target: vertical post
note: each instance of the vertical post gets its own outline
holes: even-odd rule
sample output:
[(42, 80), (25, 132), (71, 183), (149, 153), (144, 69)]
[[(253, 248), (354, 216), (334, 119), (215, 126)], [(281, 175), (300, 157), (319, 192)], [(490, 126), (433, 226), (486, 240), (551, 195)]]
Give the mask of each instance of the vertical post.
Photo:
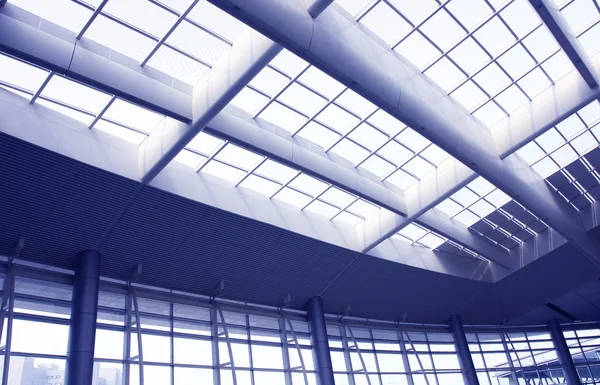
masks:
[(568, 347), (563, 335), (562, 330), (558, 321), (555, 319), (549, 321), (547, 325), (549, 329), (553, 344), (564, 373), (564, 377), (568, 385), (581, 385), (581, 382)]
[(93, 380), (94, 353), (99, 287), (100, 264), (101, 256), (99, 252), (94, 250), (83, 250), (76, 257), (74, 282), (72, 294), (72, 305), (67, 353), (65, 383), (67, 385), (91, 385)]
[(331, 359), (328, 342), (327, 332), (322, 299), (319, 295), (309, 299), (306, 304), (310, 329), (310, 337), (313, 349), (314, 363), (318, 385), (334, 385), (334, 379)]
[(210, 312), (211, 324), (211, 331), (212, 353), (213, 379), (213, 385), (220, 385), (221, 383), (220, 369), (219, 346), (219, 333), (217, 311), (215, 303), (212, 303)]
[(466, 338), (463, 327), (462, 321), (459, 315), (453, 315), (448, 320), (448, 324), (453, 337), (465, 385), (479, 385), (479, 383)]

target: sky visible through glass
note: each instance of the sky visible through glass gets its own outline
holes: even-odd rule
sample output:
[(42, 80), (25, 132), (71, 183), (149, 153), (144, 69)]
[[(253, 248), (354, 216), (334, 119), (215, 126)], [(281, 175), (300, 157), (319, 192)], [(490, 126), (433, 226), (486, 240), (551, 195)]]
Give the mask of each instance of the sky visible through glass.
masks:
[[(454, 101), (490, 131), (500, 119), (517, 118), (539, 94), (576, 69), (527, 0), (336, 0), (334, 7), (349, 15)], [(428, 140), (319, 69), (284, 49), (231, 101), (236, 113), (271, 123), (351, 169), (364, 173), (399, 195), (453, 158)], [(204, 0), (109, 0), (102, 6), (101, 0), (8, 0), (11, 4), (123, 55), (143, 66), (162, 72), (183, 87), (192, 87), (219, 61), (228, 59), (232, 45), (249, 27)], [(221, 138), (202, 132), (174, 160), (210, 178), (218, 178), (246, 192), (269, 198), (285, 207), (318, 216), (340, 226), (357, 226), (383, 209), (369, 200)], [(113, 135), (134, 145), (140, 145), (154, 129), (164, 123), (165, 116), (43, 68), (0, 54), (0, 87), (81, 122), (89, 128)], [(578, 211), (600, 197), (600, 175), (597, 171), (598, 124), (598, 102), (594, 102), (516, 152), (555, 190)], [(456, 225), (469, 228), (496, 244), (509, 250), (548, 227), (500, 190), (490, 185), (489, 191), (473, 191), (474, 182), (435, 207), (437, 211), (449, 216)], [(586, 54), (593, 58), (600, 50), (600, 7), (597, 0), (553, 0)], [(478, 255), (424, 225), (414, 222), (392, 237), (414, 246)]]

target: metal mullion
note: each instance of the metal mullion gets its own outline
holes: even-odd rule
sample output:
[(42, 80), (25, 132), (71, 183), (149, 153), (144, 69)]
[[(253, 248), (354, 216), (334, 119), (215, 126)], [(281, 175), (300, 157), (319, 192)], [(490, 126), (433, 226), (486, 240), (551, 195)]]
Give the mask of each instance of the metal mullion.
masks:
[(431, 350), (430, 344), (427, 331), (424, 333), (425, 337), (425, 341), (427, 345), (427, 349), (430, 357), (432, 368), (432, 369), (436, 383), (438, 384), (436, 385), (440, 385), (439, 380), (437, 375), (437, 371), (435, 367), (435, 363), (433, 358), (433, 354)]
[(409, 342), (413, 350), (418, 363), (421, 370), (420, 372), (423, 373), (425, 379), (426, 385), (431, 385), (428, 378), (427, 373), (423, 367), (422, 362), (418, 353), (410, 336), (407, 331), (405, 331), (407, 339)]
[[(330, 221), (334, 219), (340, 214), (343, 212), (346, 212), (347, 209), (357, 201), (360, 199), (357, 195), (352, 201), (352, 202), (341, 208), (339, 212), (334, 215), (329, 219)], [(359, 216), (352, 213), (352, 215), (354, 215), (358, 217), (361, 217)], [(363, 219), (364, 221), (364, 218)]]
[(125, 129), (147, 136), (149, 135), (148, 133), (137, 128), (127, 125), (115, 120), (108, 118), (102, 118), (99, 120), (103, 120), (110, 123)]
[[(351, 328), (350, 325), (344, 324), (344, 328), (348, 327), (347, 328), (350, 333), (350, 336), (360, 360), (363, 370), (367, 380), (367, 385), (372, 385), (370, 380), (369, 373), (367, 369), (359, 347)], [(354, 371), (353, 369), (353, 373), (354, 375)]]
[(486, 68), (495, 63), (499, 65), (500, 69), (502, 66), (497, 63), (498, 59), (501, 57), (513, 48), (521, 43), (525, 39), (531, 35), (544, 24), (540, 24), (531, 31), (524, 35), (523, 37), (512, 43), (506, 48), (502, 51), (494, 58), (493, 58), (487, 63), (477, 70), (472, 74), (462, 81), (454, 88), (449, 91), (448, 94), (452, 94), (454, 92), (463, 85), (485, 70)]
[(373, 336), (372, 330), (373, 329), (369, 328), (370, 341), (373, 348), (373, 353), (375, 364), (376, 369), (379, 383), (379, 385), (383, 385), (382, 379), (381, 376), (381, 372), (379, 364), (377, 355), (377, 351), (375, 347), (374, 337)]
[(288, 80), (288, 82), (293, 80), (294, 77), (291, 76), (284, 71), (269, 63), (269, 64), (266, 65), (266, 68), (268, 68), (274, 71), (287, 78)]
[[(421, 33), (420, 28), (434, 16), (443, 9), (445, 9), (446, 5), (452, 0), (446, 0), (445, 2), (441, 4), (429, 15), (423, 20), (415, 26), (403, 37), (401, 38), (396, 42), (391, 45), (391, 50), (395, 50), (398, 46), (408, 38), (412, 33), (417, 32)], [(439, 0), (438, 3), (439, 5)]]
[[(9, 370), (12, 340), (13, 320), (14, 310), (15, 276), (13, 271), (12, 260), (9, 259), (5, 281), (8, 281), (8, 286), (3, 291), (3, 306), (4, 304), (5, 296), (8, 303), (8, 313), (6, 329), (6, 338), (4, 354), (4, 363), (3, 370), (2, 385), (8, 385)], [(2, 317), (2, 324), (4, 324), (4, 310), (3, 308)]]
[(54, 75), (54, 71), (50, 71), (45, 79), (41, 85), (32, 97), (29, 102), (32, 105), (41, 94)]
[(113, 95), (109, 101), (103, 108), (96, 116), (93, 121), (92, 121), (88, 127), (90, 129), (94, 127), (94, 126), (102, 117), (111, 106), (117, 98), (117, 97)]
[(414, 152), (408, 148), (403, 144), (397, 141), (396, 139), (401, 133), (405, 131), (408, 126), (403, 129), (397, 133), (390, 137), (384, 142), (377, 147), (369, 154), (357, 163), (356, 163), (354, 167), (357, 168), (359, 167), (373, 155), (377, 155), (394, 165), (396, 165), (395, 162), (392, 162), (377, 153), (384, 147), (391, 142), (396, 140), (396, 144), (397, 143), (401, 146), (409, 151), (414, 154)]
[(150, 59), (156, 52), (160, 47), (169, 37), (174, 31), (185, 19), (189, 13), (198, 2), (200, 0), (193, 0), (191, 4), (187, 8), (178, 18), (174, 24), (157, 43), (141, 63), (139, 66), (144, 67)]
[(174, 322), (173, 318), (174, 312), (174, 306), (172, 302), (169, 305), (169, 313), (170, 325), (169, 323), (170, 331), (170, 371), (171, 385), (175, 385), (175, 369), (174, 364), (175, 366), (174, 357)]
[(351, 361), (349, 348), (348, 345), (348, 341), (346, 332), (345, 327), (343, 323), (338, 323), (338, 330), (340, 330), (340, 336), (342, 344), (342, 350), (346, 366), (346, 372), (348, 379), (349, 385), (355, 385), (354, 373)]
[[(196, 27), (218, 39), (232, 47), (233, 42), (222, 36), (212, 31), (193, 20), (186, 17), (185, 20)], [(151, 3), (179, 18), (181, 15), (179, 12), (173, 9), (159, 1), (155, 0), (147, 0)]]
[(382, 1), (383, 0), (377, 0), (373, 1), (362, 10), (359, 13), (356, 17), (356, 21), (359, 22), (364, 17)]
[[(293, 339), (300, 362), (305, 385), (309, 385), (309, 383), (305, 365), (300, 346), (295, 331), (291, 322), (284, 314), (282, 314), (284, 322), (284, 324), (286, 320), (291, 330)], [(286, 336), (285, 344), (285, 348), (287, 351), (287, 338)], [(285, 330), (285, 323), (284, 328)], [(289, 355), (288, 358), (289, 360)]]
[(216, 308), (216, 304), (213, 302), (210, 309), (211, 325), (211, 345), (213, 372), (213, 385), (221, 385), (220, 367), (219, 344), (218, 335), (219, 333), (217, 312)]
[(325, 99), (328, 101), (322, 107), (310, 116), (306, 116), (308, 120), (292, 133), (292, 139), (296, 135), (311, 122), (313, 121), (318, 122), (315, 118), (338, 99), (348, 88), (345, 89), (345, 90), (341, 92), (333, 98), (331, 100)]
[(254, 385), (255, 384), (254, 375), (254, 370), (252, 354), (252, 344), (251, 331), (249, 325), (250, 324), (249, 319), (249, 314), (246, 314), (245, 316), (247, 343), (248, 352), (249, 358), (250, 374), (250, 385)]
[[(448, 50), (444, 51), (442, 49), (442, 55), (435, 59), (424, 68), (421, 72), (424, 73), (434, 65), (436, 64), (442, 59), (447, 56), (462, 43), (471, 37), (496, 16), (514, 2), (516, 0), (510, 0), (504, 4), (497, 10), (490, 14), (489, 17), (479, 24), (478, 26), (461, 38), (451, 46)], [(493, 60), (493, 56), (489, 54), (485, 48), (481, 48), (490, 56)], [(452, 12), (447, 11), (448, 15)], [(459, 23), (459, 25), (463, 25)], [(440, 48), (436, 46), (436, 48)]]
[[(230, 365), (232, 373), (233, 385), (237, 385), (237, 378), (236, 371), (232, 349), (226, 322), (225, 321), (221, 307), (216, 306), (216, 309), (221, 319), (221, 321), (224, 332), (230, 360)], [(218, 335), (217, 340), (218, 342)], [(144, 384), (139, 384), (142, 385)]]
[(285, 183), (280, 186), (274, 193), (269, 196), (269, 199), (271, 199), (275, 196), (285, 188), (299, 176), (303, 173), (301, 171), (297, 171), (295, 175)]
[(17, 91), (27, 94), (27, 95), (32, 96), (34, 93), (29, 90), (26, 89), (10, 83), (0, 80), (0, 86), (1, 86)]
[[(428, 163), (429, 163), (437, 169), (437, 166), (433, 164), (426, 159), (420, 156), (420, 154), (428, 148), (432, 143), (431, 143), (425, 147), (418, 152), (410, 151), (413, 152), (413, 156), (403, 163), (395, 168), (395, 169), (389, 172), (381, 178), (382, 183), (386, 180), (397, 171), (414, 159), (415, 157), (419, 157)], [(421, 179), (406, 170), (402, 170), (406, 173), (418, 180), (420, 180)]]
[(345, 88), (332, 98), (331, 98), (312, 87), (306, 84), (300, 80), (298, 78), (295, 83), (309, 91), (328, 101), (332, 99), (337, 97), (348, 89), (348, 87)]
[(346, 137), (345, 139), (353, 143), (359, 147), (370, 153), (371, 153), (371, 150), (367, 147), (356, 140), (351, 138), (352, 137)]
[(251, 174), (253, 175), (260, 178), (268, 181), (279, 185), (280, 186), (283, 184), (279, 181), (263, 174), (261, 174), (255, 171)]
[(226, 146), (229, 142), (230, 141), (226, 140), (220, 145), (220, 147), (215, 150), (211, 155), (207, 157), (205, 161), (196, 169), (196, 173), (200, 172), (211, 160), (215, 159), (215, 158)]
[(297, 75), (290, 79), (288, 83), (285, 85), (271, 97), (270, 97), (266, 104), (262, 107), (255, 113), (253, 114), (252, 118), (255, 119), (262, 113), (281, 95), (301, 76), (311, 67), (310, 63), (309, 65), (301, 71)]
[(281, 353), (283, 357), (283, 373), (285, 377), (285, 385), (292, 385), (292, 376), (290, 358), (290, 354), (288, 350), (287, 337), (287, 331), (285, 327), (285, 316), (282, 311), (280, 315), (278, 320), (279, 324), (279, 334), (282, 342)]
[[(326, 192), (333, 186), (331, 184), (326, 188), (322, 192), (318, 194), (314, 197), (307, 203), (301, 208), (301, 211), (305, 210), (304, 209), (315, 201), (317, 200)], [(336, 206), (331, 205), (334, 207), (336, 207)], [(339, 207), (336, 208), (340, 209), (339, 208)]]
[[(575, 35), (578, 40), (582, 35), (583, 35), (600, 23), (600, 14), (597, 18), (582, 30), (580, 31)], [(593, 1), (594, 5), (595, 3), (597, 7), (600, 7), (600, 5), (597, 4), (597, 2)]]
[(104, 7), (108, 2), (108, 0), (102, 0), (102, 1), (99, 5), (93, 12), (93, 13), (79, 33), (77, 34), (76, 39), (76, 40), (80, 40), (96, 18), (102, 11)]
[(131, 327), (131, 295), (127, 292), (125, 299), (125, 315), (124, 313), (125, 321), (124, 325), (123, 354), (123, 368), (122, 381), (123, 385), (129, 385), (130, 362), (129, 357), (130, 359)]
[(403, 333), (397, 323), (396, 337), (398, 341), (400, 346), (402, 359), (404, 368), (406, 375), (408, 385), (414, 385), (410, 363), (408, 358), (406, 346), (404, 340)]
[(234, 182), (234, 187), (237, 187), (245, 180), (264, 163), (265, 163), (268, 158), (265, 156), (263, 159), (258, 162), (248, 170), (246, 171), (246, 175), (241, 178), (235, 183)]
[(358, 127), (364, 123), (380, 109), (378, 108), (377, 107), (374, 111), (367, 116), (361, 119), (361, 121), (351, 129), (344, 134), (325, 149), (325, 152), (328, 152), (345, 138), (355, 131)]
[(134, 313), (136, 322), (136, 329), (138, 349), (138, 359), (139, 365), (138, 363), (139, 375), (139, 385), (144, 385), (144, 372), (143, 367), (144, 363), (143, 354), (143, 347), (141, 331), (141, 323), (139, 315), (139, 311), (137, 299), (134, 288), (130, 287)]
[(254, 86), (250, 84), (247, 84), (246, 87), (257, 93), (262, 96), (268, 99), (271, 99), (271, 96), (267, 93)]
[(164, 41), (163, 45), (180, 54), (190, 59), (191, 60), (203, 65), (208, 68), (211, 69), (213, 65), (199, 58), (180, 49)]
[[(549, 60), (561, 51), (558, 50), (552, 54), (547, 58), (537, 64), (525, 73), (518, 78), (513, 81), (496, 93), (487, 101), (481, 104), (470, 113), (473, 114), (479, 110), (489, 102), (491, 101), (494, 102), (497, 97), (509, 88), (514, 85), (516, 85), (531, 103), (532, 99), (520, 86), (518, 82), (531, 73), (536, 69), (539, 68)], [(502, 69), (502, 66), (498, 66)], [(504, 111), (502, 107), (500, 108)], [(509, 116), (511, 114), (506, 114)]]

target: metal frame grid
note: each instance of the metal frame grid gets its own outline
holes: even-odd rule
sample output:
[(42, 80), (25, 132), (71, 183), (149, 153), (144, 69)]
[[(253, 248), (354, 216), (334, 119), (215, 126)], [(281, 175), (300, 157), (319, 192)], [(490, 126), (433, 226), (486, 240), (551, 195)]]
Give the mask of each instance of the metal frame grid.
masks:
[(553, 0), (568, 24), (571, 30), (588, 55), (591, 57), (600, 51), (600, 46), (597, 41), (600, 40), (600, 3), (596, 0)]
[(403, 190), (440, 165), (449, 155), (410, 128), (404, 125), (351, 90), (284, 49), (266, 68), (262, 70), (231, 103), (251, 114), (255, 118), (261, 118), (289, 131), (293, 137), (297, 136), (320, 146), (327, 152), (342, 157), (358, 168), (363, 169)]
[(482, 177), (478, 178), (436, 206), (435, 209), (440, 210), (454, 220), (475, 231), (496, 244), (509, 250), (548, 228), (542, 221), (499, 189), (495, 187)]
[[(149, 134), (156, 127), (163, 121), (164, 116), (119, 98), (114, 95), (107, 94), (88, 85), (40, 67), (5, 54), (0, 54), (0, 63), (8, 68), (8, 76), (0, 76), (0, 87), (7, 89), (29, 99), (31, 104), (37, 103), (73, 118), (87, 125), (91, 129), (99, 129), (135, 144), (140, 144)], [(15, 77), (17, 70), (25, 76)]]
[(600, 134), (600, 102), (594, 101), (535, 139), (515, 153), (526, 162), (543, 178), (568, 202), (578, 211), (600, 198), (600, 192), (597, 187), (600, 183), (600, 176), (596, 170), (599, 166), (597, 157)]
[[(117, 2), (105, 0), (86, 1), (80, 0), (61, 0), (56, 4), (39, 4), (32, 2), (16, 0), (17, 5), (32, 10), (37, 6), (50, 17), (50, 21), (66, 26), (75, 32), (78, 40), (85, 36), (137, 61), (142, 67), (147, 65), (165, 73), (191, 86), (224, 55), (228, 54), (235, 39), (246, 29), (245, 25), (203, 0), (195, 0), (183, 1), (133, 0), (129, 2)], [(198, 43), (189, 44), (189, 36), (193, 36)], [(54, 7), (63, 8), (62, 18)], [(220, 23), (215, 22), (215, 15), (219, 17)], [(107, 29), (118, 32), (106, 33)]]
[[(511, 114), (542, 91), (573, 70), (573, 66), (535, 12), (527, 0), (510, 0), (505, 2), (456, 0), (437, 2), (430, 0), (420, 4), (421, 9), (407, 4), (400, 4), (393, 1), (377, 0), (372, 2), (356, 15), (356, 19), (372, 31), (426, 75), (489, 128), (499, 120)], [(404, 28), (395, 28), (392, 35), (391, 24), (404, 26)]]
[(503, 378), (512, 380), (512, 383), (551, 384), (564, 383), (564, 376), (561, 365), (558, 361), (551, 338), (547, 330), (538, 327), (529, 329), (525, 328), (506, 328), (498, 330), (486, 330), (470, 333), (467, 327), (466, 336), (480, 383), (486, 385), (498, 383)]
[(600, 355), (598, 352), (600, 349), (600, 330), (596, 327), (582, 329), (582, 325), (563, 325), (563, 334), (572, 356), (582, 382), (582, 384), (600, 384), (600, 380), (594, 377), (600, 370)]
[[(278, 377), (278, 382), (293, 385), (315, 383), (308, 324), (304, 312), (234, 302), (127, 283), (102, 280), (98, 310), (96, 361), (99, 369), (113, 367), (123, 370), (123, 385), (145, 382), (135, 379), (142, 361), (146, 383), (181, 384), (190, 376), (207, 382), (252, 385)], [(423, 384), (436, 385), (463, 383), (452, 336), (447, 326), (389, 322), (329, 315), (327, 319), (329, 342), (336, 383), (355, 385)], [(11, 359), (39, 358), (38, 365), (46, 362), (64, 364), (66, 349), (66, 333), (69, 323), (72, 274), (23, 265), (18, 261), (4, 264), (2, 300), (4, 305), (1, 326), (4, 330), (0, 352), (5, 358), (3, 384), (9, 384), (8, 370)], [(509, 327), (465, 326), (465, 333), (480, 383), (490, 385), (504, 379), (535, 384), (553, 384), (562, 381), (563, 375), (546, 326)], [(596, 322), (561, 325), (583, 382), (587, 384), (599, 383), (600, 325)], [(281, 358), (281, 365), (272, 363), (274, 357), (264, 349), (277, 350), (276, 356)], [(23, 333), (39, 335), (37, 339), (23, 343)], [(201, 362), (189, 356), (189, 351), (202, 355)], [(123, 345), (109, 343), (116, 337)], [(9, 284), (14, 279), (14, 296)], [(22, 330), (13, 337), (14, 327)], [(236, 381), (231, 376), (235, 366)], [(589, 355), (579, 360), (584, 352)]]

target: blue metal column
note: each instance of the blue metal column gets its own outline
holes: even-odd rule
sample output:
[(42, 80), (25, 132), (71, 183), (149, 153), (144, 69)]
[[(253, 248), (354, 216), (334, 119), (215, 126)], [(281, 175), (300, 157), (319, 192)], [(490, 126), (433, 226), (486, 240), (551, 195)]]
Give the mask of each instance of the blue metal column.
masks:
[(93, 377), (94, 353), (99, 285), (100, 264), (101, 256), (99, 252), (94, 250), (83, 250), (76, 257), (76, 262), (74, 282), (72, 296), (72, 305), (67, 353), (65, 380), (65, 385), (92, 385)]
[(475, 370), (471, 355), (464, 331), (462, 321), (459, 315), (453, 315), (448, 320), (448, 324), (453, 337), (465, 385), (479, 385), (477, 374)]
[(560, 325), (558, 321), (555, 319), (548, 322), (547, 326), (548, 326), (554, 347), (558, 358), (563, 370), (565, 380), (568, 385), (581, 385), (581, 382), (565, 339)]
[(331, 357), (329, 349), (326, 325), (323, 307), (323, 302), (321, 296), (316, 296), (309, 299), (306, 304), (308, 319), (310, 330), (310, 336), (312, 347), (314, 363), (318, 385), (335, 385), (334, 380)]

